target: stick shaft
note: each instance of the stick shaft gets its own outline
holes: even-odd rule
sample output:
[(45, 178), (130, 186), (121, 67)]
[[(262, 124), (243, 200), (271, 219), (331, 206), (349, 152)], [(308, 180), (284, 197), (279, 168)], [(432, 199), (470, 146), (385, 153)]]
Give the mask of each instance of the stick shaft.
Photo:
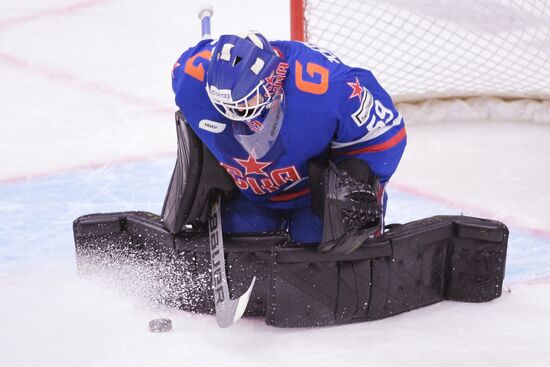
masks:
[(211, 33), (211, 18), (213, 14), (213, 7), (210, 5), (205, 5), (199, 9), (199, 18), (201, 21), (201, 31), (202, 39), (208, 39), (212, 38)]

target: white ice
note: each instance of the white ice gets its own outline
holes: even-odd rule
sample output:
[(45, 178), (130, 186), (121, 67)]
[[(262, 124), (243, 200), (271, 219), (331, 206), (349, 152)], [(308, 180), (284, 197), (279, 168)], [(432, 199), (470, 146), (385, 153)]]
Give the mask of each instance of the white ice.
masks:
[[(402, 222), (436, 214), (467, 214), (503, 220), (511, 229), (505, 290), (501, 298), (485, 304), (442, 303), (380, 321), (318, 329), (276, 329), (265, 325), (261, 319), (244, 319), (229, 329), (219, 330), (213, 317), (193, 315), (140, 302), (138, 296), (120, 290), (132, 280), (124, 279), (121, 284), (77, 277), (72, 238), (72, 219), (86, 213), (141, 209), (159, 213), (175, 156), (174, 106), (169, 73), (178, 56), (199, 38), (200, 28), (196, 13), (200, 2), (164, 0), (154, 2), (121, 0), (30, 0), (20, 2), (0, 1), (0, 367), (69, 366), (208, 366), (216, 363), (229, 366), (331, 366), (335, 365), (390, 366), (550, 366), (550, 193), (550, 124), (550, 114), (546, 104), (507, 104), (495, 113), (486, 112), (491, 100), (400, 106), (408, 125), (408, 149), (390, 187), (389, 220)], [(256, 28), (272, 39), (289, 38), (288, 1), (220, 1), (212, 1), (216, 12), (212, 23), (215, 35)], [(146, 327), (151, 317), (171, 317), (175, 328), (168, 334), (151, 334)], [(527, 111), (534, 121), (523, 121)]]

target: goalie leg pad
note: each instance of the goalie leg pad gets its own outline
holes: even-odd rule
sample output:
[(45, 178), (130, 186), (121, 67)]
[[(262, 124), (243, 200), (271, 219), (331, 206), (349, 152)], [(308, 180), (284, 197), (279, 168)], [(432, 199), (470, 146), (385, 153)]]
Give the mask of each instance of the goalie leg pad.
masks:
[[(505, 266), (508, 230), (501, 222), (461, 216), (438, 216), (394, 227), (379, 238), (371, 239), (349, 254), (320, 253), (315, 247), (291, 245), (287, 234), (279, 233), (224, 236), (229, 289), (231, 294), (242, 294), (254, 275), (258, 279), (245, 315), (266, 315), (266, 323), (280, 327), (305, 327), (341, 324), (380, 319), (425, 306), (447, 299), (456, 301), (481, 302), (489, 301), (501, 295)], [(169, 306), (176, 304), (182, 309), (204, 313), (212, 313), (214, 308), (211, 290), (208, 235), (200, 232), (183, 232), (175, 235), (168, 232), (157, 215), (140, 212), (96, 214), (78, 218), (74, 223), (75, 240), (79, 270), (83, 267), (88, 254), (102, 252), (111, 257), (112, 253), (127, 249), (139, 254), (146, 260), (161, 260), (175, 264), (163, 275), (169, 278), (167, 283), (175, 287), (161, 293)], [(181, 279), (188, 279), (187, 284), (182, 284)]]
[(283, 327), (334, 325), (381, 319), (445, 300), (473, 302), (485, 302), (500, 296), (504, 275), (508, 230), (502, 223), (463, 216), (439, 216), (405, 224), (377, 239), (372, 240), (349, 255), (331, 255), (311, 252), (307, 255), (288, 249), (278, 249), (274, 255), (270, 301), (266, 322), (271, 325)]

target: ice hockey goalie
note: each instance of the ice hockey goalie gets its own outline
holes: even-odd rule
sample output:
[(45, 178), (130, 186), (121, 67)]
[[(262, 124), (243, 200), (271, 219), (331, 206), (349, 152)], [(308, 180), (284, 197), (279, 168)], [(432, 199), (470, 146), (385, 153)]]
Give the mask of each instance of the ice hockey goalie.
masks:
[[(240, 36), (226, 35), (217, 40), (203, 40), (179, 57), (172, 73), (176, 103), (180, 109), (176, 114), (178, 157), (160, 216), (143, 212), (132, 212), (86, 215), (74, 221), (74, 232), (79, 265), (90, 258), (90, 254), (127, 253), (137, 254), (146, 260), (152, 257), (181, 261), (182, 266), (173, 271), (184, 271), (205, 286), (192, 288), (194, 302), (175, 302), (181, 309), (210, 314), (216, 309), (210, 283), (197, 280), (211, 277), (211, 255), (207, 225), (211, 199), (216, 194), (221, 200), (221, 225), (223, 229), (225, 271), (231, 295), (243, 294), (253, 278), (257, 279), (244, 315), (265, 315), (267, 324), (284, 327), (319, 326), (379, 319), (445, 300), (484, 302), (500, 296), (504, 273), (508, 232), (506, 226), (496, 221), (460, 216), (438, 216), (400, 225), (383, 225), (387, 198), (385, 187), (397, 167), (406, 145), (406, 134), (403, 120), (390, 98), (369, 71), (347, 66), (329, 52), (304, 43), (285, 41), (269, 42), (259, 33), (249, 32)], [(176, 292), (164, 297), (178, 299)]]

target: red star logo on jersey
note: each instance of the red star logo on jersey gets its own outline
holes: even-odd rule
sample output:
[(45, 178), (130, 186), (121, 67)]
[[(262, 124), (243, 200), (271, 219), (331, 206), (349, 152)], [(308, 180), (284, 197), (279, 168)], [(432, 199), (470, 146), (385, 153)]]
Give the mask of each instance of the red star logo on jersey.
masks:
[(358, 78), (357, 80), (357, 76), (355, 82), (347, 82), (347, 85), (351, 87), (352, 88), (352, 92), (350, 96), (349, 95), (349, 99), (356, 97), (356, 96), (360, 98), (358, 99), (361, 99), (361, 95), (363, 90), (360, 84)]
[(172, 78), (174, 78), (174, 70), (181, 65), (179, 62), (177, 62), (173, 65), (172, 74)]
[(262, 171), (273, 162), (262, 162), (258, 161), (250, 155), (247, 160), (234, 158), (235, 161), (245, 168), (245, 175), (256, 174), (268, 176), (267, 172)]

